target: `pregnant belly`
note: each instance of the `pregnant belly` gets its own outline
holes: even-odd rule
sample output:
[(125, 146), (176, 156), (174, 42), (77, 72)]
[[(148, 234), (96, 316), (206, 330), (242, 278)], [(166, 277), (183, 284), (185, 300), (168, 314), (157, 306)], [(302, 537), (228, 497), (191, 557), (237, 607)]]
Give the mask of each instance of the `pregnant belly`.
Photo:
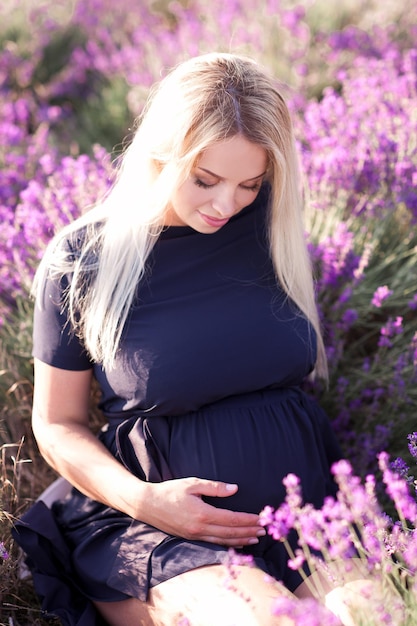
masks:
[(205, 499), (219, 508), (259, 513), (266, 504), (277, 508), (286, 496), (282, 481), (287, 474), (294, 473), (301, 479), (304, 500), (320, 507), (325, 496), (335, 492), (329, 470), (330, 462), (340, 457), (338, 448), (325, 415), (298, 390), (287, 389), (257, 392), (229, 398), (182, 416), (128, 419), (117, 427), (116, 432), (103, 434), (104, 443), (126, 467), (141, 479), (153, 482), (186, 477), (194, 477), (238, 484), (238, 492), (231, 497)]
[(211, 504), (223, 508), (258, 513), (265, 505), (278, 506), (286, 495), (281, 481), (289, 472), (298, 475), (301, 479), (306, 500), (320, 505), (325, 494), (326, 468), (322, 470), (323, 460), (320, 455), (310, 417), (305, 412), (303, 408), (281, 392), (274, 391), (259, 395), (258, 401), (243, 402), (239, 399), (218, 403), (196, 413), (171, 419), (169, 443), (164, 452), (167, 463), (174, 478), (193, 476), (238, 484), (238, 493), (226, 498), (205, 498)]

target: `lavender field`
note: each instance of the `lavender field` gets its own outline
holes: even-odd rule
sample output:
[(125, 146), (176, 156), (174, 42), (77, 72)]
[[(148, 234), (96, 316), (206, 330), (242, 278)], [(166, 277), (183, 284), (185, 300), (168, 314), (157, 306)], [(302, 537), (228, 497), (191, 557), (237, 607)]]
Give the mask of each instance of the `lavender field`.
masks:
[[(414, 0), (341, 0), (332, 3), (327, 0), (234, 0), (144, 1), (120, 0), (116, 5), (108, 0), (3, 0), (0, 7), (0, 444), (0, 624), (20, 626), (44, 623), (29, 580), (19, 579), (18, 553), (9, 533), (14, 516), (19, 515), (53, 478), (38, 456), (29, 425), (32, 386), (31, 341), (32, 303), (28, 296), (33, 273), (45, 247), (55, 230), (87, 209), (104, 194), (112, 179), (114, 162), (127, 143), (151, 85), (171, 67), (191, 55), (217, 50), (246, 53), (260, 61), (287, 85), (307, 186), (306, 227), (317, 280), (317, 295), (323, 322), (330, 372), (329, 388), (309, 382), (308, 391), (318, 397), (329, 415), (345, 453), (357, 477), (385, 474), (389, 494), (376, 485), (375, 492), (390, 515), (402, 508), (392, 484), (399, 471), (415, 500), (417, 408), (417, 5)], [(417, 513), (411, 506), (399, 521), (407, 521), (409, 559), (405, 564), (412, 576), (417, 570), (417, 540), (412, 529)], [(417, 623), (417, 600), (402, 621), (377, 622), (405, 626)], [(391, 465), (382, 467), (381, 452), (388, 453)]]

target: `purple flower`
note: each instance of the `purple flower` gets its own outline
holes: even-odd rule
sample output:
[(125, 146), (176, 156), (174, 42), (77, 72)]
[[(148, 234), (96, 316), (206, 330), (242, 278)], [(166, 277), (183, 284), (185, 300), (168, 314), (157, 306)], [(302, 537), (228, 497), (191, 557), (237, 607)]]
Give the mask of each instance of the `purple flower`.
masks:
[(383, 561), (385, 549), (380, 540), (380, 525), (373, 522), (369, 522), (363, 526), (361, 534), (361, 542), (366, 554), (367, 564), (370, 569), (374, 566), (376, 566)]
[(286, 489), (286, 501), (292, 510), (302, 505), (301, 489), (300, 480), (296, 475), (292, 474), (288, 474), (283, 480), (282, 482)]
[(407, 478), (410, 467), (406, 464), (406, 462), (400, 457), (395, 458), (390, 464), (390, 468), (396, 473), (403, 477)]
[(315, 509), (310, 505), (305, 505), (302, 510), (298, 514), (297, 525), (299, 528), (299, 533), (300, 539), (303, 544), (306, 544), (315, 550), (322, 550), (326, 543), (326, 537), (324, 531), (326, 525), (324, 516), (322, 511)]
[(293, 570), (298, 570), (302, 567), (306, 560), (304, 553), (300, 548), (295, 551), (295, 555), (293, 559), (289, 559), (287, 563), (289, 568)]
[(403, 331), (402, 324), (403, 318), (402, 316), (398, 316), (394, 319), (390, 317), (386, 325), (381, 328), (379, 341), (378, 342), (378, 347), (384, 347), (391, 348), (393, 344), (391, 340), (395, 335), (400, 335)]
[(353, 309), (347, 309), (344, 313), (342, 318), (344, 323), (349, 326), (350, 326), (355, 322), (356, 322), (359, 316), (357, 310)]
[(385, 300), (393, 294), (393, 291), (390, 289), (385, 285), (377, 288), (375, 292), (371, 301), (372, 305), (379, 308)]
[(403, 551), (404, 558), (407, 564), (407, 565), (414, 574), (417, 572), (417, 530), (415, 529), (408, 534), (408, 543), (407, 547)]
[(230, 568), (237, 565), (238, 566), (242, 565), (249, 566), (254, 566), (254, 557), (249, 554), (243, 554), (236, 552), (233, 548), (229, 548), (228, 552), (227, 565)]
[(379, 466), (383, 474), (383, 480), (386, 486), (387, 492), (393, 501), (397, 511), (402, 519), (407, 519), (415, 525), (417, 522), (417, 502), (411, 497), (407, 481), (394, 472), (389, 469), (389, 455), (385, 452), (381, 452), (378, 456)]
[(417, 332), (416, 332), (413, 337), (410, 345), (411, 357), (413, 365), (416, 369), (417, 365)]
[(294, 523), (294, 515), (288, 503), (284, 502), (275, 512), (269, 505), (260, 513), (260, 524), (267, 527), (268, 534), (270, 534), (276, 541), (282, 541), (286, 538)]
[(274, 600), (273, 605), (272, 613), (277, 616), (289, 616), (294, 622), (295, 626), (340, 626), (340, 622), (338, 618), (319, 602), (312, 598), (306, 598), (301, 600), (280, 596)]
[(0, 555), (4, 560), (9, 559), (9, 554), (5, 547), (4, 542), (0, 542)]
[(333, 474), (339, 478), (352, 476), (352, 466), (347, 460), (343, 459), (333, 464), (331, 470)]
[(349, 286), (350, 287), (346, 287), (342, 293), (339, 298), (339, 302), (340, 304), (344, 304), (350, 300), (353, 294), (353, 291), (351, 287)]
[(410, 452), (411, 455), (416, 459), (417, 459), (417, 432), (413, 432), (413, 433), (408, 434), (407, 439), (408, 437), (408, 448)]
[(272, 523), (274, 519), (274, 512), (275, 512), (273, 507), (269, 505), (266, 505), (260, 514), (259, 521), (262, 526), (266, 526)]

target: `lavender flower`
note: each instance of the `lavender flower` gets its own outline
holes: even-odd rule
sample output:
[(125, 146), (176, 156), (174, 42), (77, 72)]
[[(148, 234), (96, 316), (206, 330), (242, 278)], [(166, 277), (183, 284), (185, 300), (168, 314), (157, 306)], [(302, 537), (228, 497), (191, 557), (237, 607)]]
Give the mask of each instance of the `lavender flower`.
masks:
[(287, 616), (291, 618), (296, 626), (340, 626), (340, 622), (338, 618), (319, 602), (312, 598), (307, 598), (302, 600), (298, 600), (284, 597), (279, 597), (274, 600), (272, 612), (277, 616)]
[(283, 541), (287, 536), (292, 526), (294, 518), (293, 513), (288, 503), (283, 503), (280, 508), (275, 511), (272, 507), (268, 506), (265, 507), (260, 514), (260, 524), (266, 527), (269, 534), (277, 541)]
[[(379, 581), (386, 594), (383, 602), (374, 601), (373, 608), (376, 620), (369, 623), (396, 625), (408, 610), (401, 595), (394, 589), (404, 586), (408, 589), (417, 570), (417, 534), (415, 530), (407, 528), (404, 523), (406, 519), (415, 524), (417, 517), (417, 503), (409, 496), (407, 483), (388, 468), (389, 456), (382, 452), (379, 456), (379, 463), (388, 492), (393, 501), (402, 521), (394, 523), (380, 508), (376, 495), (377, 482), (374, 475), (368, 475), (364, 483), (354, 474), (351, 464), (344, 459), (331, 466), (339, 489), (336, 498), (327, 497), (319, 510), (314, 509), (311, 504), (302, 504), (293, 493), (299, 494), (300, 484), (291, 474), (284, 480), (287, 491), (286, 500), (276, 512), (269, 506), (265, 512), (265, 525), (274, 524), (278, 512), (290, 511), (290, 526), (297, 531), (299, 547), (294, 552), (283, 539), (289, 551), (289, 567), (300, 571), (304, 563), (328, 576), (332, 585), (343, 586), (350, 571), (351, 557), (359, 556), (366, 571), (370, 573), (374, 581)], [(274, 613), (292, 618), (295, 624), (327, 624), (330, 618), (319, 603), (311, 601), (312, 622), (304, 622), (306, 605), (290, 598), (279, 598), (274, 602)], [(330, 571), (329, 562), (340, 563), (339, 569)], [(311, 553), (309, 547), (322, 553), (321, 559)], [(317, 588), (318, 598), (322, 593)], [(361, 593), (366, 600), (365, 591)], [(397, 581), (391, 586), (391, 580)]]
[(411, 455), (416, 459), (417, 459), (417, 432), (413, 432), (413, 433), (408, 434), (407, 439), (408, 437), (408, 448), (410, 452)]
[(380, 308), (382, 304), (387, 298), (393, 294), (393, 291), (390, 289), (385, 285), (377, 288), (375, 292), (371, 301), (371, 304), (376, 307)]
[(386, 486), (387, 493), (389, 494), (393, 501), (401, 519), (408, 520), (415, 525), (417, 524), (417, 502), (411, 497), (407, 481), (394, 472), (389, 467), (389, 455), (383, 452), (378, 455), (379, 465), (380, 468), (383, 473), (383, 480)]
[(288, 567), (293, 570), (300, 570), (303, 566), (306, 561), (306, 556), (302, 550), (300, 549), (296, 549), (295, 553), (294, 558), (288, 560)]
[(402, 316), (398, 316), (394, 319), (390, 317), (385, 325), (381, 329), (378, 344), (381, 347), (385, 347), (390, 348), (393, 344), (391, 339), (397, 335), (402, 334), (403, 330), (402, 326), (403, 318)]
[(5, 547), (4, 542), (0, 542), (0, 556), (5, 560), (9, 559), (9, 554)]
[(406, 462), (400, 457), (395, 458), (390, 464), (390, 468), (396, 473), (400, 475), (402, 477), (406, 478), (408, 477), (408, 473), (410, 469)]

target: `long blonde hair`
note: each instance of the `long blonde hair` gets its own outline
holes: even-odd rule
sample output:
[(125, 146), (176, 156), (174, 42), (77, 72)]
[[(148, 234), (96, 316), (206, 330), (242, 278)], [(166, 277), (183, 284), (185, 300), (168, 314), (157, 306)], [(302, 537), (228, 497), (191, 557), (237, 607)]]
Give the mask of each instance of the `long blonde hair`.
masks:
[[(109, 368), (113, 365), (122, 332), (140, 280), (144, 273), (147, 259), (162, 229), (165, 214), (172, 194), (187, 178), (201, 153), (215, 143), (239, 134), (265, 149), (268, 157), (268, 179), (271, 186), (269, 232), (270, 250), (277, 278), (282, 287), (312, 324), (317, 334), (318, 346), (317, 372), (326, 377), (326, 361), (316, 305), (310, 260), (307, 252), (302, 213), (302, 184), (290, 115), (278, 84), (254, 61), (246, 57), (223, 53), (213, 53), (190, 59), (174, 69), (153, 89), (143, 112), (138, 120), (136, 132), (120, 163), (115, 184), (105, 199), (90, 211), (60, 232), (50, 245), (38, 271), (35, 289), (40, 297), (45, 277), (49, 274), (61, 276), (65, 273), (72, 274), (67, 296), (70, 319), (94, 360)], [(65, 251), (63, 243), (78, 235), (80, 249), (70, 256)]]

